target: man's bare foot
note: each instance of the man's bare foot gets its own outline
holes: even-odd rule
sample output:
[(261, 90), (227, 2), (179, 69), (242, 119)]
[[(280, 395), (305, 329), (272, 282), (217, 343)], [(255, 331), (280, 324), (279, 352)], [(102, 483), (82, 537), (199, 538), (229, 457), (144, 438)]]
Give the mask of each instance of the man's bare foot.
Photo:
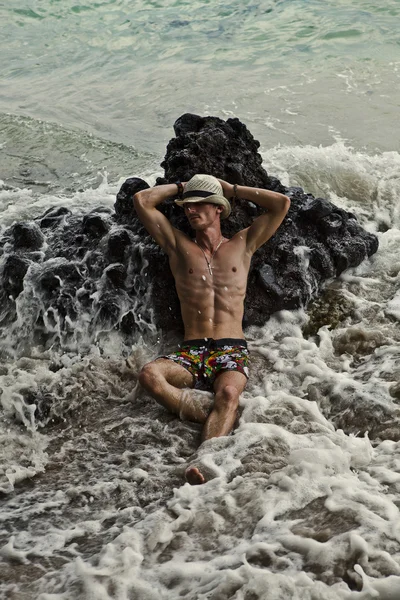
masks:
[(188, 482), (192, 485), (198, 485), (203, 484), (221, 475), (221, 471), (214, 465), (208, 464), (204, 464), (204, 462), (194, 458), (194, 460), (190, 466), (188, 466), (185, 472), (185, 477)]
[(197, 467), (191, 466), (186, 470), (185, 475), (186, 479), (190, 485), (199, 485), (205, 483), (205, 478), (203, 475)]

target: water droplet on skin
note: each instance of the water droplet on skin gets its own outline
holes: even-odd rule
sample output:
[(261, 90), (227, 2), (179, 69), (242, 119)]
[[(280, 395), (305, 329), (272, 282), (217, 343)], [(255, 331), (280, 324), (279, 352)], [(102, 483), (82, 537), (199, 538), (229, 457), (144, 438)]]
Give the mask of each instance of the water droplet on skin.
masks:
[(201, 314), (201, 311), (199, 309), (198, 314)]
[(243, 239), (243, 236), (240, 235), (240, 239)]
[(260, 192), (256, 191), (256, 195), (259, 195), (259, 193)]
[(203, 274), (202, 278), (205, 282), (206, 280), (206, 278)]
[(157, 224), (157, 227), (160, 228), (160, 226), (161, 225)]
[(212, 318), (209, 318), (209, 321), (212, 322), (213, 321)]
[(224, 286), (224, 290), (227, 291), (228, 291), (228, 287), (226, 286)]

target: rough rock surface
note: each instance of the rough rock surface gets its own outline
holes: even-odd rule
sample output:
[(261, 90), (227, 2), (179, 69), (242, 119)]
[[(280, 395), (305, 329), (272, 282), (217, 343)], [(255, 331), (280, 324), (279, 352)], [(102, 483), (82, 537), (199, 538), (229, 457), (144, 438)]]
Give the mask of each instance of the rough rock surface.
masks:
[[(378, 250), (378, 238), (362, 229), (354, 215), (339, 208), (323, 198), (316, 198), (297, 187), (286, 188), (276, 178), (270, 177), (262, 166), (262, 158), (258, 152), (259, 144), (244, 125), (237, 119), (222, 120), (218, 118), (187, 114), (180, 117), (174, 125), (176, 136), (168, 144), (165, 159), (161, 165), (165, 170), (165, 177), (157, 179), (157, 184), (168, 183), (179, 180), (186, 181), (196, 173), (207, 173), (234, 183), (264, 188), (285, 193), (291, 198), (291, 206), (287, 216), (277, 233), (254, 255), (249, 276), (244, 323), (262, 325), (274, 311), (305, 306), (318, 292), (323, 281), (340, 274), (343, 270), (357, 265)], [(167, 268), (167, 259), (153, 244), (148, 236), (144, 238), (146, 258), (149, 262), (149, 275), (155, 288), (154, 305), (157, 323), (165, 327), (174, 327), (179, 309), (172, 278)], [(137, 220), (130, 202), (133, 193), (147, 186), (143, 180), (133, 179), (126, 181), (119, 192), (115, 209), (118, 221), (145, 235)], [(254, 218), (264, 211), (251, 203), (239, 200), (230, 218), (222, 223), (223, 234), (229, 237), (239, 230), (250, 225)], [(182, 210), (170, 201), (159, 207), (175, 226), (191, 234)]]
[[(182, 331), (178, 299), (166, 255), (154, 243), (138, 220), (132, 204), (132, 194), (149, 186), (144, 180), (135, 177), (126, 180), (118, 193), (114, 213), (107, 208), (100, 207), (83, 216), (74, 215), (64, 206), (49, 210), (34, 222), (18, 223), (4, 232), (0, 241), (0, 329), (14, 327), (23, 345), (38, 340), (46, 345), (59, 342), (64, 346), (118, 328), (129, 341), (139, 333), (158, 329)], [(320, 198), (316, 198), (299, 188), (286, 188), (263, 169), (258, 143), (238, 119), (224, 120), (187, 114), (180, 117), (174, 125), (176, 136), (169, 143), (164, 161), (165, 177), (158, 180), (157, 184), (179, 180), (186, 181), (196, 173), (209, 173), (231, 182), (281, 191), (291, 197), (291, 208), (279, 231), (254, 256), (249, 276), (244, 325), (263, 324), (274, 311), (304, 306), (317, 294), (323, 281), (340, 274), (344, 269), (357, 265), (377, 250), (377, 238), (359, 225), (355, 216)], [(253, 204), (239, 200), (230, 218), (223, 222), (223, 232), (227, 237), (250, 224), (263, 210)], [(191, 234), (183, 212), (171, 199), (159, 207), (175, 226)], [(18, 307), (21, 303), (28, 307), (22, 323), (18, 316)]]

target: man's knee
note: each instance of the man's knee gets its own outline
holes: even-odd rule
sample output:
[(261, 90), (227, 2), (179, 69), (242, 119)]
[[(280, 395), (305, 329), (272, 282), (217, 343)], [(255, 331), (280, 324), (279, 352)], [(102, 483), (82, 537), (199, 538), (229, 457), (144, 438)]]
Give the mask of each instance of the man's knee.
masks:
[(150, 362), (145, 365), (142, 369), (139, 374), (139, 381), (142, 386), (146, 389), (151, 389), (156, 385), (159, 375), (158, 368), (155, 362)]
[(238, 390), (235, 386), (227, 384), (229, 385), (225, 385), (218, 390), (215, 400), (216, 400), (216, 404), (232, 410), (236, 410), (238, 407), (240, 394)]

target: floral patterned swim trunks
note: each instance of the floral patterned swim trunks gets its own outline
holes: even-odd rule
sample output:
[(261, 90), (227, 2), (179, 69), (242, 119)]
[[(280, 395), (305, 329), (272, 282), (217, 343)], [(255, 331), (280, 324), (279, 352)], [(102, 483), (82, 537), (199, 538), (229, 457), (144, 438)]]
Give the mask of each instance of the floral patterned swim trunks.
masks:
[(171, 360), (187, 369), (195, 377), (195, 388), (211, 388), (217, 376), (223, 372), (230, 371), (237, 371), (243, 374), (248, 378), (249, 374), (248, 364), (249, 362), (249, 354), (246, 341), (242, 339), (226, 338), (215, 340), (211, 338), (202, 338), (204, 339), (186, 340), (179, 345), (179, 350), (173, 353), (160, 357)]

